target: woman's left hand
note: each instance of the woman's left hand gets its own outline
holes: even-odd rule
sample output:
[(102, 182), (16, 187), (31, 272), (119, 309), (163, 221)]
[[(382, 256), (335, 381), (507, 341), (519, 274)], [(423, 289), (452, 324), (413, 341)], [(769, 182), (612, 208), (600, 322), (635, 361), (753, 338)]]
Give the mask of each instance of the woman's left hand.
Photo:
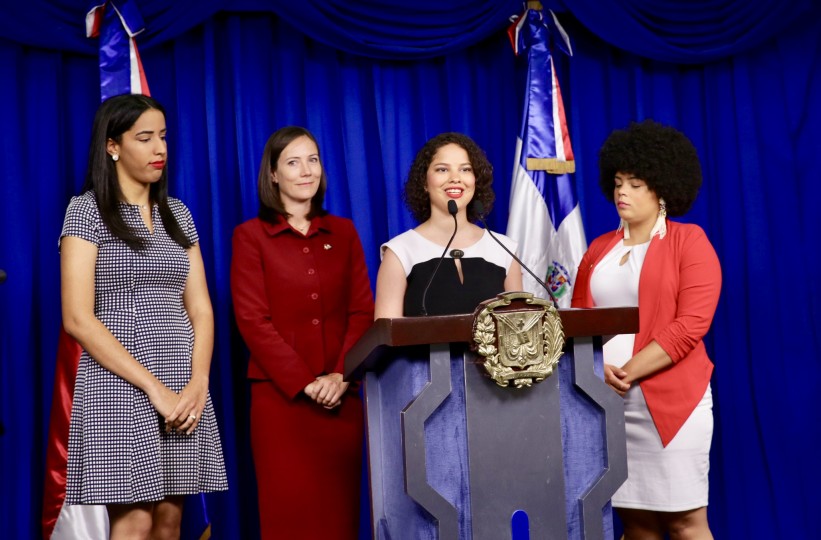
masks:
[(317, 387), (314, 400), (318, 404), (327, 409), (333, 409), (341, 404), (341, 400), (350, 383), (343, 381), (341, 373), (331, 373), (317, 377), (316, 382)]
[(208, 390), (208, 379), (196, 378), (192, 377), (188, 384), (180, 391), (180, 398), (175, 409), (169, 417), (166, 423), (171, 427), (187, 434), (191, 434), (197, 426), (200, 420), (205, 407)]

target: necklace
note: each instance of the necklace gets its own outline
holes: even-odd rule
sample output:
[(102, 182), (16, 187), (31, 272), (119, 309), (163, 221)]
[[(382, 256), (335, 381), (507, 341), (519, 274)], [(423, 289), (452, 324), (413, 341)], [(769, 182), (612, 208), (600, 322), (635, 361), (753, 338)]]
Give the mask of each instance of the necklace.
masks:
[(304, 234), (308, 229), (310, 226), (310, 221), (307, 222), (301, 226), (296, 225), (292, 223), (291, 224), (295, 229)]
[(148, 210), (149, 208), (148, 204), (131, 203), (127, 201), (125, 201), (127, 205), (135, 206), (139, 208), (141, 210)]

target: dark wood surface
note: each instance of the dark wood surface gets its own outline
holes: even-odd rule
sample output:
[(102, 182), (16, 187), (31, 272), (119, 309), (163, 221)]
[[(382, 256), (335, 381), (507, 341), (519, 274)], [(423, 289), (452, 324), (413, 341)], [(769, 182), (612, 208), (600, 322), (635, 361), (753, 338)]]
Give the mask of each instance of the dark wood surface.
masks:
[[(376, 367), (385, 348), (440, 343), (462, 342), (472, 343), (473, 314), (458, 315), (378, 319), (346, 355), (344, 379), (349, 380), (361, 379), (364, 372)], [(620, 307), (618, 308), (560, 309), (559, 313), (566, 338), (585, 336), (628, 334), (638, 333), (639, 327), (638, 307)]]

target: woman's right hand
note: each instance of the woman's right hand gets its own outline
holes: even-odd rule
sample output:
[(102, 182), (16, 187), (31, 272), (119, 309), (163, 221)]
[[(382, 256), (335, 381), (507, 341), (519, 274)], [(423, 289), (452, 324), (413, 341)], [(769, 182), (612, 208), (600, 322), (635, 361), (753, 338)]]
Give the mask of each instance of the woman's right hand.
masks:
[(340, 405), (344, 394), (348, 387), (349, 383), (343, 381), (341, 373), (333, 373), (320, 376), (305, 387), (304, 392), (307, 396), (318, 404), (326, 409), (334, 409)]
[[(179, 427), (182, 423), (179, 419), (175, 424), (168, 424), (168, 417), (174, 412), (177, 403), (180, 399), (180, 395), (176, 393), (158, 381), (154, 389), (147, 395), (151, 404), (160, 415), (166, 420), (165, 427), (166, 433)], [(186, 418), (181, 420), (188, 420)]]
[(604, 364), (604, 381), (616, 392), (623, 397), (630, 388), (631, 384), (623, 380), (627, 377), (627, 373), (625, 370), (609, 364)]

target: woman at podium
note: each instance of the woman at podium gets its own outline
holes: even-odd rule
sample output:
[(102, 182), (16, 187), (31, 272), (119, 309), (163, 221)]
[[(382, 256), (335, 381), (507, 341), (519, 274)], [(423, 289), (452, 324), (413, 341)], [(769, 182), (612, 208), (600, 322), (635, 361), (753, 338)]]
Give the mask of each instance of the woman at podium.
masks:
[(687, 538), (712, 539), (707, 519), (709, 455), (713, 428), (712, 403), (710, 380), (713, 368), (702, 340), (710, 326), (720, 295), (721, 269), (715, 251), (700, 226), (672, 221), (666, 217), (686, 214), (696, 198), (702, 179), (697, 152), (683, 133), (648, 119), (612, 133), (599, 152), (600, 185), (607, 199), (615, 204), (620, 220), (619, 228), (592, 241), (580, 264), (572, 302), (573, 307), (639, 306), (640, 333), (616, 336), (604, 345), (604, 381), (624, 397), (627, 442), (628, 478), (611, 500), (624, 525), (625, 538), (662, 538), (674, 532)]
[(344, 355), (373, 322), (373, 300), (362, 247), (352, 221), (328, 214), (322, 207), (327, 183), (317, 142), (311, 133), (300, 127), (285, 127), (275, 132), (266, 143), (258, 178), (259, 214), (234, 230), (231, 272), (231, 288), (237, 325), (250, 351), (248, 376), (251, 381), (251, 443), (257, 479), (262, 538), (319, 538), (352, 539), (358, 538), (363, 429), (362, 400), (342, 379)]
[[(429, 140), (417, 154), (406, 180), (404, 198), (409, 210), (420, 224), (381, 246), (382, 262), (377, 276), (375, 314), (377, 318), (471, 313), (479, 303), (504, 291), (522, 290), (521, 267), (486, 230), (473, 223), (492, 207), (494, 196), (492, 189), (492, 167), (481, 148), (468, 136), (458, 133), (443, 133)], [(517, 243), (503, 235), (494, 234), (511, 252), (515, 252)]]

